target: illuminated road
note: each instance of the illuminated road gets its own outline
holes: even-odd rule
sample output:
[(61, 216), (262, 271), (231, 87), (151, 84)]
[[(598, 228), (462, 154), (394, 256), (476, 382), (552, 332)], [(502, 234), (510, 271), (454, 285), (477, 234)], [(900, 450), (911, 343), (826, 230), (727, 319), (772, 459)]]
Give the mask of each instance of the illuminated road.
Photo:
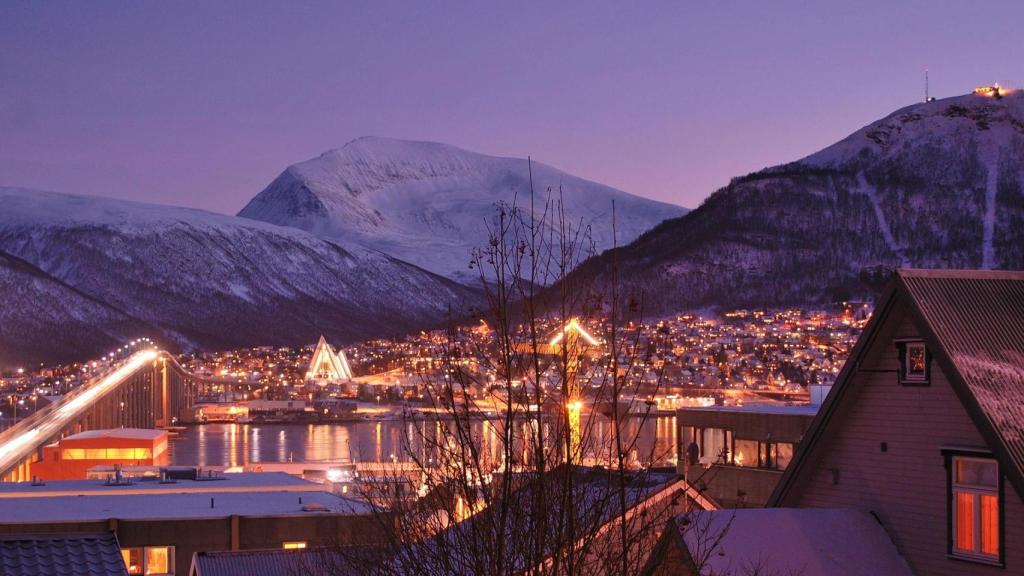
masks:
[(135, 372), (158, 357), (158, 352), (151, 349), (135, 353), (117, 368), (108, 374), (68, 395), (62, 400), (45, 411), (39, 411), (39, 417), (26, 420), (24, 425), (13, 427), (0, 436), (0, 473), (21, 464), (43, 442), (49, 439), (74, 422), (94, 403), (116, 387)]

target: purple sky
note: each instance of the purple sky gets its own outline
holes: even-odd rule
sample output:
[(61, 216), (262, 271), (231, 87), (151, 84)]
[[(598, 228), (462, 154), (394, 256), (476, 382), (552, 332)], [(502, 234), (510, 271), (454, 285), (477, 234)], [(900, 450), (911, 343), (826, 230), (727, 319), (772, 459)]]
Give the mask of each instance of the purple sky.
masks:
[(365, 134), (442, 141), (487, 154), (527, 156), (630, 192), (693, 207), (731, 177), (806, 155), (899, 107), (923, 98), (923, 69), (930, 68), (933, 96), (951, 96), (994, 81), (1020, 87), (1024, 45), (1019, 40), (1024, 2), (878, 2), (848, 3), (708, 2), (491, 2), (283, 2), (256, 7), (255, 2), (4, 2), (0, 7), (0, 184), (112, 196), (234, 213), (284, 168)]

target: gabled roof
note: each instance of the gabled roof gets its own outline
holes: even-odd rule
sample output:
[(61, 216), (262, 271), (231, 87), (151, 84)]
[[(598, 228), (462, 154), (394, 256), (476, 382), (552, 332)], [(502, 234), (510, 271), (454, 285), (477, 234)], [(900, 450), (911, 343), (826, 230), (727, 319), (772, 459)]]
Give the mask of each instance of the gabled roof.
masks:
[(835, 384), (769, 501), (768, 506), (778, 506), (788, 493), (827, 427), (833, 424), (832, 417), (852, 386), (857, 367), (897, 302), (905, 303), (915, 323), (962, 404), (1018, 492), (1024, 495), (1024, 272), (964, 270), (923, 270), (901, 269), (896, 274), (838, 377)]
[(0, 574), (8, 576), (127, 576), (127, 570), (116, 538), (113, 533), (94, 534), (17, 534), (0, 536)]

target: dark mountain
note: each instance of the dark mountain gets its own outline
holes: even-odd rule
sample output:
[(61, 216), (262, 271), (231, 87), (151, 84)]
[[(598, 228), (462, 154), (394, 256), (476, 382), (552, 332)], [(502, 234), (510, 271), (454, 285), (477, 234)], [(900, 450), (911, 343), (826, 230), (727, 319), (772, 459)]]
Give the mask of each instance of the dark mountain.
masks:
[(156, 332), (152, 327), (67, 285), (25, 261), (0, 251), (0, 294), (4, 294), (4, 305), (0, 307), (0, 367), (27, 366), (36, 362), (61, 358), (79, 358), (87, 351), (104, 352), (137, 335), (152, 334)]
[(616, 260), (621, 284), (643, 303), (645, 314), (659, 314), (704, 307), (741, 307), (815, 305), (838, 300), (871, 298), (872, 287), (894, 267), (1024, 269), (1024, 92), (1001, 93), (976, 94), (911, 105), (861, 129), (836, 144), (802, 160), (737, 178), (687, 215), (665, 222), (614, 253), (608, 251), (579, 267), (572, 280), (606, 286)]

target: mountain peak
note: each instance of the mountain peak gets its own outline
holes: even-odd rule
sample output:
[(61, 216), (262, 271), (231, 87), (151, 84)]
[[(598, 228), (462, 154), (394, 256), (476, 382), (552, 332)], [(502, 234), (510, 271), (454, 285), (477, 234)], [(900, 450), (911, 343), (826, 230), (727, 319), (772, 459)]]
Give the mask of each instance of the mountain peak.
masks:
[[(468, 151), (448, 144), (364, 136), (307, 161), (289, 167), (244, 207), (239, 216), (297, 228), (378, 250), (452, 278), (464, 280), (473, 249), (487, 244), (487, 222), (494, 216), (496, 204), (522, 201), (530, 191), (530, 166), (526, 159), (491, 156)], [(590, 226), (599, 251), (612, 246), (610, 213), (613, 199), (616, 203), (620, 244), (627, 242), (663, 220), (685, 213), (682, 208), (634, 196), (607, 186), (579, 178), (535, 161), (532, 165), (534, 190), (543, 195), (549, 190), (559, 190), (571, 220)]]
[[(629, 289), (657, 295), (655, 314), (709, 306), (768, 307), (813, 305), (851, 299), (868, 299), (895, 267), (1021, 269), (1024, 262), (1024, 92), (983, 88), (975, 93), (908, 105), (862, 128), (833, 145), (803, 159), (734, 179), (686, 217), (666, 222), (617, 253), (617, 276)], [(586, 283), (607, 281), (611, 257), (590, 260), (578, 272)]]
[(1024, 91), (1002, 88), (997, 92), (994, 87), (980, 87), (972, 93), (924, 102), (919, 102), (902, 108), (862, 128), (839, 142), (805, 158), (800, 162), (810, 165), (839, 167), (848, 163), (862, 160), (868, 156), (883, 156), (897, 152), (905, 145), (917, 146), (939, 144), (944, 139), (970, 136), (981, 142), (1006, 140), (1012, 133), (1024, 133)]

